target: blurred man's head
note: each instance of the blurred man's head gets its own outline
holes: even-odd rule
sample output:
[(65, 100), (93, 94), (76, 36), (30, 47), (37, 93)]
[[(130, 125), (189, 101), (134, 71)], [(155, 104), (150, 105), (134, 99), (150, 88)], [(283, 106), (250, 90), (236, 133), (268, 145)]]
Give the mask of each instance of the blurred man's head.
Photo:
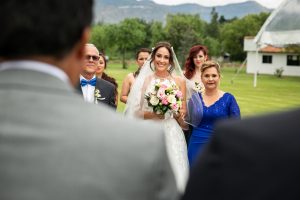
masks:
[[(0, 59), (5, 60), (20, 59), (39, 60), (51, 63), (55, 63), (60, 62), (59, 67), (66, 71), (72, 82), (72, 76), (80, 69), (71, 70), (69, 66), (78, 62), (82, 62), (83, 58), (83, 51), (84, 45), (87, 41), (89, 36), (89, 29), (92, 19), (92, 10), (93, 0), (26, 0), (22, 1), (18, 0), (1, 0), (0, 3)], [(73, 68), (80, 67), (75, 65)]]
[(24, 1), (16, 0), (1, 0), (0, 7), (0, 25), (1, 29), (0, 34), (0, 57), (10, 58), (31, 56), (36, 55), (52, 56), (61, 57), (70, 51), (81, 38), (85, 28), (90, 26), (92, 18), (92, 0), (28, 0)]

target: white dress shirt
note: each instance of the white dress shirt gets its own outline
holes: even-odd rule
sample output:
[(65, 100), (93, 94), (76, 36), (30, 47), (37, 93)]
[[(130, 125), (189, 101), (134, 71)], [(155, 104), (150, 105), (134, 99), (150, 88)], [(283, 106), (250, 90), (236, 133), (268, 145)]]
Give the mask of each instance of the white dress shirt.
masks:
[[(81, 86), (82, 91), (83, 95), (84, 101), (91, 103), (94, 103), (94, 96), (95, 86), (90, 86), (92, 85), (88, 84), (84, 86)], [(88, 81), (89, 80), (85, 79), (81, 74), (80, 77), (80, 82), (83, 79)], [(96, 77), (95, 74), (92, 79)]]

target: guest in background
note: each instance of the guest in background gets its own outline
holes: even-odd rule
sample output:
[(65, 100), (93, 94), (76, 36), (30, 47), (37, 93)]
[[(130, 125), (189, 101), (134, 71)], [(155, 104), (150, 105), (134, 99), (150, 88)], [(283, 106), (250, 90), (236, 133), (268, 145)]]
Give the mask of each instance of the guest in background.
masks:
[(115, 103), (116, 107), (118, 103), (118, 85), (115, 78), (114, 78), (110, 76), (104, 72), (107, 67), (107, 61), (105, 56), (104, 53), (99, 53), (99, 62), (96, 71), (96, 76), (101, 79), (105, 80), (111, 83), (115, 86)]
[(130, 90), (130, 89), (139, 73), (141, 69), (141, 68), (149, 56), (151, 52), (151, 50), (147, 48), (142, 48), (137, 51), (135, 59), (138, 66), (138, 68), (135, 72), (131, 73), (128, 74), (123, 81), (121, 93), (120, 100), (121, 102), (126, 103)]
[(299, 181), (300, 175), (299, 171), (300, 167), (300, 147), (299, 143), (300, 137), (299, 133), (300, 127), (299, 121), (300, 117), (300, 109), (297, 108), (292, 110), (239, 120), (227, 120), (216, 124), (215, 134), (212, 136), (211, 140), (195, 164), (191, 171), (185, 194), (181, 200), (218, 200), (222, 199), (239, 200), (245, 199), (252, 200), (262, 199), (275, 200), (300, 200)]
[(200, 93), (194, 93), (195, 97), (199, 97), (203, 108), (200, 109), (204, 112), (198, 114), (200, 119), (202, 118), (199, 125), (193, 128), (191, 136), (188, 147), (188, 154), (190, 165), (193, 166), (195, 159), (201, 152), (204, 146), (209, 140), (213, 133), (214, 125), (215, 122), (221, 119), (232, 118), (236, 118), (240, 119), (240, 110), (238, 105), (233, 95), (229, 93), (223, 91), (219, 89), (220, 79), (221, 78), (220, 67), (218, 63), (213, 61), (207, 61), (202, 64), (201, 69), (201, 80), (205, 88), (204, 92)]
[[(201, 67), (202, 63), (208, 60), (208, 50), (206, 46), (200, 45), (196, 45), (192, 47), (191, 47), (190, 51), (185, 63), (184, 68), (184, 74), (187, 80), (186, 81), (186, 88), (187, 92), (186, 93), (187, 99), (187, 103), (189, 103), (189, 100), (193, 94), (193, 93), (198, 92), (203, 92), (204, 88), (203, 84), (201, 80)], [(188, 129), (184, 131), (187, 144), (189, 143), (189, 141), (191, 134), (193, 126), (192, 124), (189, 124)], [(189, 116), (189, 112), (194, 112), (188, 109), (187, 111)]]
[(190, 49), (189, 54), (186, 60), (184, 68), (184, 74), (187, 79), (187, 100), (189, 100), (189, 99), (194, 92), (201, 92), (203, 89), (203, 84), (201, 80), (201, 67), (202, 63), (208, 60), (208, 50), (206, 46), (200, 45), (195, 45)]
[(116, 109), (115, 98), (115, 86), (111, 83), (103, 79), (97, 78), (96, 76), (96, 72), (100, 58), (98, 49), (92, 44), (86, 44), (85, 47), (85, 62), (82, 66), (82, 69), (80, 77), (80, 81), (79, 90), (82, 92), (84, 99), (86, 102), (98, 104), (99, 103), (103, 103), (115, 109)]

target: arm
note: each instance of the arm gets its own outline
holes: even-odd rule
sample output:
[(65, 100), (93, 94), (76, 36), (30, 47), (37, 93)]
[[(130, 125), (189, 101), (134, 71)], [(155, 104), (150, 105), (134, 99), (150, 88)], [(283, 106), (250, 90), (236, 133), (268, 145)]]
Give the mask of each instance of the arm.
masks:
[(130, 76), (132, 74), (128, 74), (124, 80), (122, 84), (121, 94), (120, 97), (120, 101), (124, 103), (128, 102), (127, 101), (127, 100), (130, 90), (131, 85)]
[(143, 111), (143, 118), (146, 119), (160, 120), (164, 119), (164, 115), (162, 114), (157, 114), (153, 112), (145, 111)]
[[(116, 99), (115, 86), (112, 84), (110, 84), (105, 87), (109, 87), (110, 92), (109, 90), (109, 92), (108, 99), (109, 97), (108, 101), (108, 105), (115, 109), (117, 108), (116, 102), (115, 97)], [(110, 83), (109, 81), (108, 83)]]
[(235, 118), (239, 119), (241, 118), (240, 114), (240, 110), (236, 100), (234, 96), (232, 94), (232, 96), (229, 108), (229, 115), (231, 118)]
[(118, 105), (118, 93), (116, 93), (115, 100), (115, 104), (117, 108)]
[(176, 79), (176, 83), (179, 87), (179, 88), (182, 93), (182, 106), (180, 110), (179, 111), (179, 115), (175, 116), (175, 118), (181, 127), (186, 130), (188, 129), (188, 123), (187, 125), (184, 121), (186, 113), (186, 83), (185, 79), (181, 78), (182, 77), (177, 77)]

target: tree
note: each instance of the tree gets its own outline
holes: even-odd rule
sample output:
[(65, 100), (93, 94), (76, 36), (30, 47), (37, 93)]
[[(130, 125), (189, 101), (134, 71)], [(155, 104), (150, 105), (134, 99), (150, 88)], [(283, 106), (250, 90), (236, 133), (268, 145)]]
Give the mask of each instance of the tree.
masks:
[(211, 13), (210, 12), (211, 18), (211, 20), (209, 24), (207, 24), (206, 29), (206, 35), (212, 38), (217, 38), (215, 39), (219, 38), (220, 31), (219, 28), (218, 13), (216, 11), (215, 7), (213, 7)]
[(212, 56), (220, 56), (221, 54), (221, 45), (219, 41), (217, 39), (207, 36), (204, 40), (204, 45), (207, 46), (207, 47), (209, 51), (209, 55)]
[(144, 24), (138, 19), (137, 18), (133, 18), (131, 19), (126, 19), (121, 22), (120, 22), (115, 31), (115, 40), (116, 44), (119, 48), (122, 54), (122, 66), (125, 70), (127, 68), (126, 61), (126, 51), (130, 50), (134, 50), (138, 46), (144, 42), (146, 38), (146, 28)]
[(167, 40), (172, 44), (175, 51), (177, 52), (178, 58), (183, 63), (185, 57), (190, 47), (197, 43), (201, 43), (204, 33), (204, 22), (200, 19), (199, 15), (192, 15), (184, 14), (170, 15), (171, 14), (167, 15), (167, 21), (165, 29), (166, 37)]
[(151, 38), (150, 47), (154, 47), (155, 44), (160, 41), (166, 40), (166, 38), (164, 30), (162, 23), (157, 21), (154, 21), (150, 23)]
[(113, 38), (115, 38), (113, 29), (114, 30), (116, 29), (116, 25), (109, 25), (103, 24), (100, 24), (93, 26), (91, 36), (90, 43), (92, 43), (102, 52), (103, 52), (110, 48), (114, 45), (115, 41)]
[(223, 16), (225, 15), (222, 15), (220, 16), (218, 21), (220, 25), (231, 22), (238, 19), (237, 17), (234, 17), (230, 19), (227, 19)]
[(147, 23), (144, 19), (138, 19), (138, 22), (144, 26), (145, 28), (144, 27), (145, 33), (145, 38), (143, 42), (139, 44), (138, 44), (136, 48), (142, 48), (149, 47), (151, 45), (152, 39), (152, 32), (151, 25), (152, 25), (151, 23)]
[(230, 23), (226, 23), (222, 28), (221, 32), (221, 36), (222, 46), (225, 52), (227, 52), (231, 54), (231, 59), (241, 61), (245, 59), (246, 55), (246, 54), (243, 50), (243, 45), (244, 37), (247, 36), (254, 36), (256, 35), (267, 18), (269, 14), (267, 13), (259, 13), (261, 14), (256, 14), (248, 15), (242, 18), (243, 19), (234, 20), (234, 21)]

